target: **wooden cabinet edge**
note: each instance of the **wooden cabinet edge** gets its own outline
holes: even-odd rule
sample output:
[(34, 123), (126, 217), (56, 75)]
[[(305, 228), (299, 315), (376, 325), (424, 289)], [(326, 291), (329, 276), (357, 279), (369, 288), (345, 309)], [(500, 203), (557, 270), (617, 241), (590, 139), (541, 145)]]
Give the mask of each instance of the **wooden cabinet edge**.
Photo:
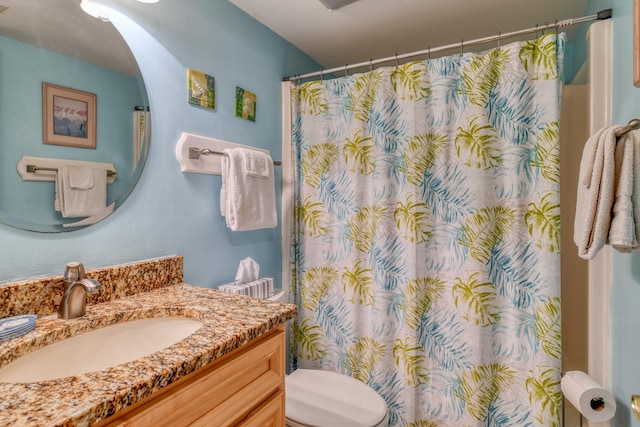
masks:
[[(240, 357), (273, 339), (278, 339), (277, 350), (274, 352), (267, 352), (267, 354), (274, 353), (270, 360), (269, 370), (271, 375), (265, 379), (269, 384), (263, 387), (265, 394), (263, 401), (272, 399), (279, 392), (284, 393), (285, 354), (285, 325), (280, 325), (265, 334), (200, 368), (186, 376), (157, 391), (150, 396), (130, 406), (119, 411), (96, 424), (96, 427), (127, 427), (145, 424), (136, 424), (144, 420), (133, 421), (136, 415), (149, 411), (155, 406), (163, 405), (169, 398), (168, 394), (177, 393), (197, 382)], [(201, 413), (186, 421), (185, 425), (195, 422), (209, 412), (215, 410), (213, 406), (209, 408), (199, 408)], [(240, 422), (256, 409), (256, 407), (249, 407), (234, 417), (236, 421)], [(175, 420), (175, 413), (174, 416), (168, 416), (168, 425), (177, 426), (170, 420)], [(273, 378), (275, 373), (279, 377), (277, 381)], [(236, 397), (235, 393), (228, 400)]]

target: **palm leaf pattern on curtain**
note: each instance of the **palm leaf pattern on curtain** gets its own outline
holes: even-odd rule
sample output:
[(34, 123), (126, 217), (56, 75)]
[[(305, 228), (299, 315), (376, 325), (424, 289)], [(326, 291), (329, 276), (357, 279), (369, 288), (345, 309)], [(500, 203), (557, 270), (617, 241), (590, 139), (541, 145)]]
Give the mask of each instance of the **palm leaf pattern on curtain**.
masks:
[(408, 385), (414, 386), (427, 383), (429, 379), (428, 373), (424, 363), (425, 358), (424, 351), (420, 346), (412, 346), (409, 338), (405, 341), (398, 337), (393, 348), (393, 354), (396, 364), (403, 374)]
[(484, 326), (488, 326), (494, 324), (499, 314), (496, 291), (495, 286), (490, 282), (485, 282), (479, 281), (477, 277), (480, 273), (475, 271), (468, 278), (464, 279), (460, 277), (456, 278), (452, 291), (455, 306), (461, 314), (462, 318), (477, 325)]
[(525, 70), (530, 73), (533, 80), (543, 79), (545, 80), (554, 79), (558, 79), (558, 67), (556, 62), (557, 54), (557, 44), (554, 36), (548, 37), (541, 37), (535, 40), (526, 42), (520, 49), (519, 54), (519, 58), (522, 63)]
[(388, 425), (418, 427), (559, 426), (561, 413), (560, 374), (561, 345), (559, 283), (559, 101), (564, 35), (548, 34), (534, 41), (513, 43), (497, 49), (409, 63), (330, 80), (305, 83), (292, 90), (294, 158), (296, 176), (293, 243), (291, 248), (292, 290), (300, 311), (292, 327), (294, 366), (339, 371), (366, 383), (387, 401)]
[(382, 81), (382, 72), (371, 72), (357, 77), (354, 82), (347, 98), (349, 102), (346, 109), (353, 112), (353, 116), (358, 120), (364, 123), (368, 121), (375, 99), (378, 88)]
[(394, 90), (398, 95), (400, 99), (407, 100), (420, 100), (425, 98), (430, 95), (429, 81), (426, 80), (426, 65), (422, 62), (411, 62), (397, 66), (391, 74), (391, 80)]
[(559, 123), (555, 121), (547, 124), (543, 130), (537, 135), (536, 154), (536, 160), (532, 162), (532, 166), (540, 168), (542, 177), (550, 181), (559, 182), (560, 178), (560, 162), (559, 147), (557, 143), (559, 136)]
[(500, 163), (500, 156), (498, 147), (496, 146), (497, 140), (495, 132), (491, 125), (486, 124), (482, 125), (478, 124), (479, 116), (473, 116), (469, 122), (467, 127), (458, 127), (455, 142), (458, 157), (465, 159), (462, 163), (466, 166), (484, 169), (492, 168)]
[(503, 393), (507, 393), (514, 380), (516, 371), (504, 365), (493, 363), (494, 364), (476, 366), (462, 373), (459, 381), (461, 390), (459, 397), (465, 402), (472, 417), (480, 421), (485, 420), (491, 404), (497, 397)]
[(354, 131), (353, 137), (346, 139), (346, 142), (343, 148), (343, 154), (345, 162), (351, 171), (362, 174), (371, 174), (374, 170), (373, 146), (371, 137), (362, 135), (362, 129), (359, 128)]
[(538, 247), (546, 250), (550, 252), (560, 252), (560, 210), (559, 195), (549, 192), (545, 192), (539, 202), (533, 202), (529, 204), (525, 217), (525, 222), (528, 228), (529, 233), (536, 243)]
[(446, 141), (446, 135), (440, 134), (426, 133), (428, 134), (417, 135), (410, 138), (403, 153), (404, 168), (400, 169), (406, 173), (408, 182), (414, 185), (420, 185), (423, 180), (425, 172), (433, 165), (437, 157), (443, 153)]
[(487, 105), (491, 91), (497, 84), (505, 68), (505, 63), (507, 59), (507, 54), (506, 50), (500, 49), (495, 49), (487, 54), (472, 58), (462, 71), (462, 77), (463, 87), (462, 92), (468, 96), (471, 103), (477, 106), (483, 107)]

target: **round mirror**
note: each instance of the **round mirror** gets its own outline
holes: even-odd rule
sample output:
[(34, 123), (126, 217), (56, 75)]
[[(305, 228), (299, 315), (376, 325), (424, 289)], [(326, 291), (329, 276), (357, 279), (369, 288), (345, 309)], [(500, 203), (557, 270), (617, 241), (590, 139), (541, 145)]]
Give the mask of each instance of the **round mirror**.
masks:
[(84, 13), (78, 0), (0, 0), (0, 222), (22, 229), (43, 232), (55, 232), (75, 230), (100, 221), (120, 206), (134, 188), (142, 170), (150, 142), (150, 116), (147, 96), (142, 78), (134, 58), (126, 43), (112, 24)]

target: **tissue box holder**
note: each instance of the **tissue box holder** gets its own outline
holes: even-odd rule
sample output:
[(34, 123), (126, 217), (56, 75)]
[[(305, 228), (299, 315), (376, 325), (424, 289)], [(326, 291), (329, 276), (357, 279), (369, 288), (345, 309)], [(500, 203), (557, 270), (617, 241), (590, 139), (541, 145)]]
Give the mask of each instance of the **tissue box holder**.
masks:
[(268, 298), (274, 295), (274, 278), (259, 278), (257, 280), (243, 284), (231, 283), (220, 285), (218, 289), (225, 292), (233, 293), (263, 299)]

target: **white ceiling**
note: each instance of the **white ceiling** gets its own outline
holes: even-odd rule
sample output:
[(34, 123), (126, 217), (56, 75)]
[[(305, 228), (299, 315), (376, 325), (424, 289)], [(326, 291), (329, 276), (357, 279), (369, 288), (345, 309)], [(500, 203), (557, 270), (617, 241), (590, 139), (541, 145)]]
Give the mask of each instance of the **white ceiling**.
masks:
[(134, 76), (138, 73), (136, 62), (126, 43), (112, 24), (89, 16), (80, 9), (80, 0), (0, 0), (0, 10), (4, 5), (6, 10), (0, 11), (0, 36), (4, 36), (76, 59), (124, 74)]
[(392, 56), (458, 42), (462, 39), (468, 40), (531, 27), (547, 22), (583, 16), (588, 0), (361, 0), (334, 11), (328, 9), (318, 0), (228, 0), (296, 46), (326, 68), (330, 68)]

